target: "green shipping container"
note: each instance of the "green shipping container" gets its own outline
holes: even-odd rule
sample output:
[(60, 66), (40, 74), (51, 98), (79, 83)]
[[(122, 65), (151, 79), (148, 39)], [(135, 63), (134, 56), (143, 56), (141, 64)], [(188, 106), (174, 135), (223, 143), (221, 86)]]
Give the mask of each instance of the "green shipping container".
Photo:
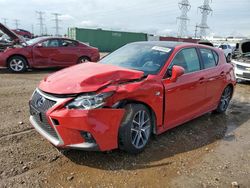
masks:
[(147, 41), (147, 34), (141, 33), (124, 32), (116, 31), (111, 31), (99, 29), (95, 29), (75, 28), (69, 28), (68, 30), (68, 34), (69, 38), (83, 42), (95, 47), (99, 48), (99, 51), (104, 52), (111, 52), (130, 42), (143, 41)]

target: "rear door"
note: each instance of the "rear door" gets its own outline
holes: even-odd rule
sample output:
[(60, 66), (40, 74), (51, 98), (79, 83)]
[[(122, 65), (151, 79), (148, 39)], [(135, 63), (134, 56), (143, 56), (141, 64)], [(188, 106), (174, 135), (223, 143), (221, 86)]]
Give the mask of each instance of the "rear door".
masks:
[(169, 78), (163, 79), (163, 84), (165, 88), (165, 114), (164, 123), (165, 129), (168, 129), (187, 121), (196, 117), (203, 112), (203, 109), (205, 97), (205, 89), (206, 89), (204, 81), (204, 77), (201, 70), (201, 63), (196, 48), (186, 48), (178, 52), (174, 58), (168, 69), (171, 70), (172, 65), (177, 65), (181, 66), (185, 69), (185, 73), (175, 82), (171, 82)]
[(199, 48), (201, 56), (203, 68), (203, 73), (206, 83), (206, 98), (207, 108), (210, 109), (217, 105), (218, 104), (218, 100), (220, 97), (221, 93), (217, 91), (222, 91), (222, 88), (224, 84), (223, 81), (226, 74), (223, 70), (223, 67), (222, 67), (218, 65), (219, 59), (219, 55), (213, 50), (206, 48)]
[(62, 64), (66, 66), (71, 65), (72, 65), (76, 64), (80, 56), (78, 55), (80, 54), (79, 52), (80, 50), (79, 43), (76, 41), (65, 39), (61, 39), (60, 42), (60, 48), (59, 46), (60, 52), (60, 56), (58, 57), (58, 61), (62, 62)]

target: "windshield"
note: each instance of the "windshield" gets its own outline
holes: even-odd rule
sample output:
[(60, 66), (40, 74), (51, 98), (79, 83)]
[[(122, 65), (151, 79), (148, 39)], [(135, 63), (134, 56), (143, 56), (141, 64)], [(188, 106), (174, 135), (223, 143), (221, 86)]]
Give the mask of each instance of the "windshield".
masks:
[(154, 44), (138, 43), (134, 43), (132, 44), (128, 44), (112, 53), (101, 60), (100, 59), (100, 63), (113, 65), (136, 70), (142, 71), (146, 74), (144, 75), (153, 74), (157, 74), (165, 64), (167, 60), (172, 52), (173, 48), (164, 47), (155, 45)]

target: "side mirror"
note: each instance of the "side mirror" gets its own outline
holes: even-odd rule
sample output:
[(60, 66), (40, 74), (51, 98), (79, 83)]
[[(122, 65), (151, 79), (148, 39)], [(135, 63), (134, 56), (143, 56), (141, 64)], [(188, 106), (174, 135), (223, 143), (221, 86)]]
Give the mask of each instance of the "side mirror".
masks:
[(184, 68), (180, 66), (174, 65), (172, 68), (172, 72), (171, 79), (170, 77), (171, 82), (176, 82), (178, 78), (184, 74), (185, 72)]
[(43, 46), (43, 44), (41, 43), (39, 43), (35, 46), (38, 48), (42, 48)]

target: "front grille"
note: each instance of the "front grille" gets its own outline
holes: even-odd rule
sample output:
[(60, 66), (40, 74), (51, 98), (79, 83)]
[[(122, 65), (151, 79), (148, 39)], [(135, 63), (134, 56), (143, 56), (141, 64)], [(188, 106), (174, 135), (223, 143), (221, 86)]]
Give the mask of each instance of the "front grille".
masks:
[(237, 64), (238, 65), (236, 65), (238, 69), (243, 70), (248, 70), (248, 72), (250, 67), (248, 67)]
[(250, 73), (243, 73), (243, 78), (245, 78), (250, 79)]
[(41, 128), (51, 136), (57, 139), (59, 139), (59, 138), (56, 132), (50, 125), (47, 119), (46, 114), (47, 110), (49, 109), (56, 104), (56, 101), (53, 101), (46, 98), (39, 93), (40, 92), (35, 91), (30, 102), (30, 112), (33, 117), (40, 127)]
[[(40, 94), (39, 92), (35, 91), (35, 92), (32, 97), (30, 104), (37, 109), (37, 110), (41, 112), (45, 112), (49, 109), (54, 105), (56, 104), (56, 102), (51, 100), (47, 99)], [(43, 102), (43, 104), (39, 103), (39, 99), (41, 103), (41, 100), (45, 100)]]

